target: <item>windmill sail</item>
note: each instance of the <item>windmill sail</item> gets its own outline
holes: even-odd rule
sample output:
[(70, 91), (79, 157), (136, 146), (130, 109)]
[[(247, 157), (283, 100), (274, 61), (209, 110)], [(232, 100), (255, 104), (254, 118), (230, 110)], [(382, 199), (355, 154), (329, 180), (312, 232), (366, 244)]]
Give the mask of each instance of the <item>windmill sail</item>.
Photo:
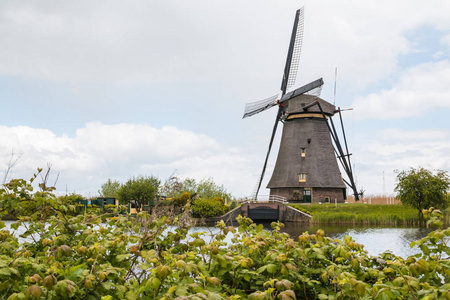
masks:
[(301, 52), (303, 36), (304, 24), (304, 7), (300, 8), (302, 9), (297, 10), (294, 22), (289, 48), (282, 80), (281, 90), (284, 96), (287, 89), (291, 88), (295, 83), (298, 70)]
[[(276, 95), (260, 101), (247, 104), (245, 109), (244, 118), (268, 109), (274, 106), (278, 106), (276, 117), (262, 171), (252, 196), (256, 200), (263, 180), (269, 157), (279, 122), (283, 122), (283, 129), (277, 161), (271, 178), (267, 186), (270, 190), (270, 194), (288, 199), (301, 192), (301, 200), (305, 202), (328, 202), (333, 199), (343, 202), (346, 198), (346, 184), (352, 188), (355, 194), (355, 200), (358, 197), (351, 167), (350, 157), (344, 132), (345, 152), (339, 141), (334, 125), (331, 118), (337, 111), (335, 106), (319, 98), (323, 83), (321, 78), (294, 90), (287, 92), (295, 83), (298, 70), (302, 44), (304, 21), (304, 8), (300, 8), (296, 13), (283, 74), (280, 99)], [(341, 162), (350, 182), (343, 179), (336, 158)]]
[[(282, 106), (279, 107), (273, 128), (268, 150), (266, 156), (261, 175), (258, 181), (257, 186), (256, 192), (253, 199), (257, 199), (259, 191), (265, 172), (267, 165), (268, 160), (271, 150), (273, 142), (276, 132), (280, 118), (284, 110)], [(299, 95), (321, 88), (324, 83), (322, 77), (293, 91), (289, 93), (284, 95), (281, 100), (277, 101), (276, 103), (281, 103)]]
[[(300, 58), (303, 34), (304, 24), (304, 7), (296, 11), (296, 13), (293, 27), (291, 37), (289, 48), (282, 80), (281, 91), (282, 92), (281, 97), (282, 97), (286, 94), (286, 90), (290, 87), (295, 83)], [(280, 105), (279, 107), (272, 132), (272, 133), (262, 172), (258, 182), (258, 187), (256, 191), (255, 198), (256, 200), (258, 195), (261, 184), (264, 177), (265, 172), (268, 160), (279, 121), (284, 109)]]
[(261, 184), (264, 177), (265, 172), (267, 165), (268, 160), (271, 150), (276, 132), (281, 115), (283, 111), (282, 107), (280, 106), (278, 110), (273, 129), (268, 149), (263, 167), (261, 175), (258, 181), (257, 186), (256, 192), (254, 196), (255, 201), (256, 200), (258, 195)]
[(246, 104), (243, 118), (249, 117), (253, 115), (268, 109), (276, 105), (277, 103), (278, 94), (262, 100), (249, 103)]
[(322, 86), (320, 86), (318, 87), (313, 89), (305, 93), (305, 94), (314, 96), (319, 97), (320, 97), (322, 89)]
[(284, 102), (292, 98), (293, 98), (302, 94), (309, 93), (318, 88), (321, 88), (324, 83), (323, 79), (321, 78), (294, 90), (282, 96), (282, 97), (279, 102), (280, 103)]

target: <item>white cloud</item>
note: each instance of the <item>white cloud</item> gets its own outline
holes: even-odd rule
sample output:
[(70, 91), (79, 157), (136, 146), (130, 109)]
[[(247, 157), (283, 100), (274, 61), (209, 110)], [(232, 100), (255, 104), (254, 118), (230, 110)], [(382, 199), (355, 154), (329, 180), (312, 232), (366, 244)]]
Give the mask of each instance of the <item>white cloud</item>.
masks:
[(79, 1), (71, 3), (60, 3), (56, 5), (47, 5), (41, 2), (30, 2), (26, 5), (4, 4), (0, 14), (2, 25), (0, 36), (2, 40), (0, 72), (10, 75), (21, 75), (58, 81), (124, 83), (143, 83), (191, 81), (210, 81), (218, 77), (223, 79), (220, 73), (236, 74), (237, 69), (230, 68), (229, 60), (239, 61), (241, 59), (236, 51), (246, 51), (246, 46), (252, 43), (244, 34), (252, 24), (248, 20), (248, 12), (252, 10), (250, 4), (239, 4), (238, 9), (226, 2), (209, 3), (204, 1), (191, 1), (187, 3), (153, 2), (135, 1), (131, 3), (100, 1), (95, 3), (88, 1)]
[[(330, 99), (334, 78), (334, 68), (338, 66), (338, 101), (342, 90), (359, 92), (384, 80), (394, 82), (393, 87), (356, 99), (353, 104), (355, 117), (395, 119), (424, 114), (426, 109), (449, 108), (450, 64), (446, 55), (436, 52), (435, 59), (442, 60), (401, 70), (398, 62), (400, 55), (417, 51), (404, 34), (426, 25), (442, 32), (450, 32), (450, 1), (438, 1), (431, 5), (423, 1), (359, 1), (332, 2), (321, 0), (245, 1), (231, 0), (175, 2), (167, 1), (134, 1), (130, 2), (92, 1), (55, 2), (39, 1), (17, 2), (0, 0), (0, 74), (6, 80), (24, 82), (23, 78), (44, 79), (45, 86), (36, 99), (31, 95), (7, 95), (10, 104), (22, 96), (30, 103), (46, 97), (48, 89), (56, 92), (62, 85), (52, 85), (52, 81), (70, 83), (76, 89), (92, 91), (69, 97), (63, 93), (57, 96), (57, 106), (69, 108), (91, 118), (113, 111), (116, 107), (108, 106), (107, 97), (99, 98), (96, 91), (105, 90), (106, 95), (117, 88), (116, 84), (137, 84), (136, 93), (120, 103), (137, 103), (137, 98), (145, 98), (145, 105), (162, 95), (155, 92), (169, 87), (175, 90), (179, 84), (203, 88), (205, 82), (218, 84), (221, 88), (208, 90), (207, 107), (194, 96), (186, 94), (174, 100), (192, 104), (186, 116), (205, 111), (221, 114), (228, 121), (231, 107), (266, 97), (276, 92), (280, 82), (295, 9), (305, 4), (305, 33), (299, 72), (298, 85), (320, 77), (325, 78), (324, 99)], [(57, 136), (50, 130), (21, 127), (0, 127), (1, 144), (0, 153), (6, 162), (12, 149), (25, 152), (15, 173), (25, 174), (51, 161), (56, 172), (61, 172), (59, 189), (65, 190), (65, 181), (70, 191), (95, 191), (106, 178), (125, 179), (133, 174), (153, 172), (163, 178), (177, 168), (180, 175), (201, 178), (212, 176), (235, 193), (245, 195), (251, 191), (259, 174), (267, 145), (273, 117), (265, 114), (242, 125), (253, 130), (236, 130), (234, 143), (247, 139), (254, 142), (251, 149), (230, 150), (214, 138), (171, 127), (162, 127), (179, 117), (173, 114), (158, 120), (160, 127), (134, 124), (106, 125), (92, 122), (77, 130), (74, 137)], [(364, 170), (358, 174), (360, 181), (366, 181), (377, 173), (418, 163), (433, 166), (444, 166), (448, 145), (439, 132), (387, 131), (354, 153)], [(207, 115), (213, 120), (201, 121), (217, 136), (230, 128), (229, 122), (214, 122), (214, 115)], [(98, 104), (104, 100), (105, 111), (85, 112), (72, 102)], [(423, 133), (424, 144), (409, 143), (416, 135)], [(18, 116), (17, 124), (30, 124), (29, 119)], [(442, 46), (450, 45), (448, 36), (440, 40)], [(436, 142), (426, 136), (436, 134)], [(270, 159), (276, 159), (275, 146)], [(195, 117), (184, 122), (198, 122)], [(170, 109), (172, 102), (162, 103)], [(401, 74), (393, 81), (393, 74)], [(266, 179), (271, 177), (268, 169)], [(59, 111), (53, 115), (64, 115)], [(75, 114), (70, 118), (81, 118)]]
[[(447, 51), (446, 52), (448, 57), (448, 53), (450, 49), (450, 34), (447, 34), (447, 35), (443, 37), (440, 41), (440, 44), (444, 46), (445, 46)], [(444, 55), (445, 55), (445, 53), (441, 54)]]
[(394, 170), (404, 170), (412, 167), (414, 168), (423, 167), (432, 170), (445, 170), (450, 172), (450, 162), (448, 159), (448, 153), (450, 153), (450, 130), (419, 130), (417, 131), (391, 128), (378, 131), (373, 139), (364, 141), (356, 146), (355, 150), (356, 158), (356, 174), (358, 177), (359, 187), (363, 187), (370, 192), (375, 194), (382, 193), (382, 175), (385, 171), (385, 185), (388, 193), (392, 193), (395, 183), (395, 177)]
[[(76, 131), (76, 137), (57, 136), (47, 129), (36, 129), (24, 126), (16, 127), (0, 126), (0, 138), (2, 142), (0, 149), (0, 155), (5, 158), (9, 157), (12, 151), (24, 154), (13, 171), (15, 177), (29, 178), (37, 167), (45, 167), (48, 162), (52, 164), (54, 173), (60, 173), (57, 189), (64, 191), (67, 183), (69, 191), (88, 192), (94, 195), (102, 183), (109, 178), (117, 179), (123, 182), (132, 175), (145, 174), (159, 176), (163, 181), (176, 168), (180, 177), (190, 177), (198, 179), (213, 177), (217, 182), (239, 197), (251, 193), (244, 187), (253, 185), (254, 178), (249, 174), (248, 166), (256, 161), (231, 149), (227, 149), (225, 145), (220, 145), (210, 137), (192, 132), (171, 127), (156, 128), (146, 125), (127, 124), (105, 125), (95, 121)], [(6, 170), (8, 160), (0, 161), (0, 168)]]
[(0, 38), (2, 39), (0, 73), (69, 82), (143, 83), (193, 81), (224, 81), (234, 78), (239, 86), (247, 86), (249, 81), (256, 86), (264, 86), (264, 80), (277, 81), (272, 90), (276, 91), (281, 76), (294, 10), (304, 4), (306, 8), (305, 35), (300, 71), (301, 83), (323, 76), (332, 81), (334, 67), (339, 67), (340, 79), (360, 88), (383, 77), (386, 73), (396, 69), (397, 55), (411, 51), (411, 46), (403, 36), (404, 32), (428, 22), (442, 30), (449, 30), (450, 23), (447, 13), (448, 1), (440, 1), (432, 5), (419, 1), (378, 1), (376, 5), (368, 1), (349, 1), (345, 3), (322, 1), (286, 1), (281, 2), (241, 1), (222, 1), (156, 2), (134, 1), (130, 3), (103, 1), (49, 2), (35, 1), (26, 3), (4, 2), (0, 11)]
[(356, 98), (352, 104), (358, 118), (395, 119), (399, 119), (414, 116), (423, 116), (427, 111), (435, 109), (450, 109), (450, 90), (447, 83), (450, 82), (450, 62), (446, 60), (437, 62), (427, 63), (412, 67), (404, 71), (400, 76), (397, 82), (391, 90), (382, 90), (378, 93), (369, 94), (368, 96)]

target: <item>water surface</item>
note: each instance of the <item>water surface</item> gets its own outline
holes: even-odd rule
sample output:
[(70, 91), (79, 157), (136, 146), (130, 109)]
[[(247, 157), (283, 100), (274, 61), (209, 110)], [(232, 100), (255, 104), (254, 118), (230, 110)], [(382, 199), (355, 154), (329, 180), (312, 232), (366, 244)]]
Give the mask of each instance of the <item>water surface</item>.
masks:
[[(319, 229), (324, 230), (326, 236), (342, 240), (345, 235), (351, 236), (356, 242), (364, 245), (364, 249), (371, 255), (375, 256), (386, 251), (390, 251), (396, 255), (401, 256), (405, 258), (409, 256), (420, 252), (419, 247), (409, 248), (412, 241), (418, 240), (426, 236), (426, 235), (433, 230), (424, 228), (398, 227), (368, 227), (358, 226), (314, 225), (295, 223), (287, 223), (283, 229), (284, 232), (288, 233), (295, 239), (304, 232), (314, 233)], [(209, 242), (209, 236), (218, 232), (218, 229), (214, 227), (193, 227), (188, 233), (199, 232), (207, 232), (204, 236), (205, 241)], [(25, 239), (19, 237), (25, 230), (24, 226), (20, 226), (15, 234), (22, 243)], [(6, 229), (11, 230), (10, 226), (14, 221), (5, 221)], [(271, 228), (269, 223), (263, 223), (264, 227), (269, 231)], [(227, 237), (228, 242), (231, 242), (231, 235)], [(26, 240), (32, 242), (31, 237)]]
[(410, 248), (410, 242), (421, 239), (433, 230), (428, 228), (408, 227), (370, 227), (346, 225), (316, 225), (288, 223), (283, 230), (288, 233), (293, 237), (296, 238), (304, 232), (314, 233), (319, 229), (324, 230), (326, 236), (342, 240), (345, 235), (351, 236), (357, 243), (364, 245), (364, 248), (369, 254), (374, 256), (389, 250), (396, 255), (406, 257), (420, 252), (419, 247)]

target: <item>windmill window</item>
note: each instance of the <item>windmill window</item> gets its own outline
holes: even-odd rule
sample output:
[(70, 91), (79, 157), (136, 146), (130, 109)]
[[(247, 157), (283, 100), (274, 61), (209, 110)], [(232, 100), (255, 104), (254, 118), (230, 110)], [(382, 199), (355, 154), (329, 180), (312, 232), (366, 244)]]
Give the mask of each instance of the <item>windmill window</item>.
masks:
[(299, 175), (299, 182), (306, 182), (306, 174), (304, 173), (300, 174)]
[(306, 148), (302, 148), (300, 149), (301, 157), (305, 157), (306, 155)]

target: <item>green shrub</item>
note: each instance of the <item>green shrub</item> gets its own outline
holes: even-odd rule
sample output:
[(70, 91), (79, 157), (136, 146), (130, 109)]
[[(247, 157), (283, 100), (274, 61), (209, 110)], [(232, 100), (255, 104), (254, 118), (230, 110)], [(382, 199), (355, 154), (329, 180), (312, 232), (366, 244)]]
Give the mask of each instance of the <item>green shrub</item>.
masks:
[(191, 198), (189, 192), (185, 192), (181, 195), (180, 199), (183, 205), (186, 205)]
[(235, 209), (238, 205), (237, 206), (237, 201), (236, 200), (232, 200), (230, 204), (229, 209), (231, 210)]
[(224, 214), (229, 211), (229, 206), (225, 204), (225, 202), (223, 198), (216, 197), (211, 199), (196, 199), (192, 204), (191, 208), (193, 217), (199, 218), (203, 217), (205, 218), (219, 216)]
[(176, 197), (171, 199), (171, 204), (174, 206), (179, 207), (183, 207), (189, 202), (191, 198), (189, 192), (184, 192), (180, 197)]

